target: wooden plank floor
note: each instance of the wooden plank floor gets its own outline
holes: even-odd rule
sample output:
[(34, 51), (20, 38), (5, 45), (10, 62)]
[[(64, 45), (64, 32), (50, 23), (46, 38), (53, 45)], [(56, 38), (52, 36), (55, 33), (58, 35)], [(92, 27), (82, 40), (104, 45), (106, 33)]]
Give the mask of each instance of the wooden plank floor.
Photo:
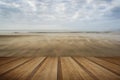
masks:
[(32, 57), (34, 58), (30, 57), (17, 58), (9, 57), (1, 57), (0, 60), (0, 80), (120, 80), (120, 57)]

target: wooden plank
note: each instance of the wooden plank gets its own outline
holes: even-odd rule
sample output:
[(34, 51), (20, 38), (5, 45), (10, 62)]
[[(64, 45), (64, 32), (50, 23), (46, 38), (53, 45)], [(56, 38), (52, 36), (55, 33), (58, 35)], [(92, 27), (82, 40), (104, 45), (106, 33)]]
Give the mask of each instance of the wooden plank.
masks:
[(72, 58), (68, 57), (65, 57), (61, 58), (61, 63), (63, 78), (63, 80), (94, 80), (84, 69), (75, 62)]
[(56, 57), (48, 57), (41, 67), (40, 67), (33, 77), (32, 76), (31, 80), (57, 80), (57, 62), (58, 62)]
[(17, 59), (18, 58), (13, 58), (9, 57), (8, 59), (8, 57), (2, 58), (1, 56), (0, 61), (0, 66), (11, 62)]
[(8, 71), (16, 67), (17, 66), (18, 66), (27, 61), (31, 59), (32, 58), (22, 58), (20, 59), (19, 59), (10, 63), (6, 64), (2, 66), (0, 66), (0, 77), (2, 75)]
[(120, 75), (120, 66), (109, 62), (103, 60), (98, 58), (92, 57), (88, 57), (88, 59), (94, 62), (107, 69), (118, 75)]
[(120, 76), (119, 76), (104, 68), (97, 64), (92, 62), (85, 58), (83, 58), (75, 57), (76, 60), (89, 71), (94, 75), (100, 80), (120, 80)]
[(113, 58), (105, 57), (100, 57), (100, 59), (110, 62), (114, 64), (116, 64), (120, 66), (120, 56), (119, 58), (117, 57)]
[(5, 75), (0, 78), (0, 79), (5, 80), (27, 80), (28, 77), (35, 68), (45, 59), (45, 57), (41, 57), (39, 58), (34, 58), (30, 61), (15, 69)]
[(63, 80), (62, 70), (61, 65), (61, 59), (62, 58), (58, 57), (58, 61), (57, 72), (57, 80)]
[[(117, 71), (119, 72), (119, 65), (114, 64), (101, 58), (87, 57), (89, 58), (83, 57), (72, 57), (74, 58), (68, 57), (58, 57), (60, 58), (54, 57), (50, 57), (46, 58), (44, 57), (40, 57), (30, 58), (32, 57), (26, 58), (19, 58), (15, 59), (14, 56), (12, 61), (12, 57), (7, 58), (5, 57), (1, 57), (0, 60), (0, 64), (3, 63), (5, 64), (3, 65), (1, 65), (0, 68), (0, 80), (120, 80), (120, 77)], [(117, 60), (119, 59), (112, 58), (108, 58), (112, 60), (114, 59)], [(7, 62), (10, 60), (12, 62)]]

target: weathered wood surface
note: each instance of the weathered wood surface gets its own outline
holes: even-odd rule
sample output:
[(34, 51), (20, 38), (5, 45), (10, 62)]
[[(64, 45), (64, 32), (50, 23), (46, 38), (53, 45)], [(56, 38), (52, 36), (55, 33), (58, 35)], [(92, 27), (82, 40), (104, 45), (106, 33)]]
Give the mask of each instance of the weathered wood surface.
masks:
[(84, 57), (32, 57), (15, 58), (9, 57), (4, 58), (6, 57), (1, 57), (0, 60), (0, 80), (120, 80), (120, 57)]

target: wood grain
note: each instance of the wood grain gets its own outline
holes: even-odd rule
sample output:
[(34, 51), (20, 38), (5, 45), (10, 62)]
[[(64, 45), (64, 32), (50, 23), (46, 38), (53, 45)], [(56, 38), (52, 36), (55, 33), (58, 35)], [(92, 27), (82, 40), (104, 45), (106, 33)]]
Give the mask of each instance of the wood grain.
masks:
[(8, 71), (15, 68), (16, 67), (29, 60), (31, 60), (29, 58), (25, 59), (27, 58), (18, 59), (20, 58), (17, 59), (19, 60), (13, 61), (10, 63), (0, 66), (0, 75), (2, 75), (6, 73)]
[(69, 57), (63, 57), (65, 58), (61, 58), (61, 64), (62, 68), (63, 80), (95, 80), (86, 72), (85, 72), (83, 68), (78, 65), (74, 60), (73, 62), (73, 59)]
[[(82, 65), (93, 74), (99, 79), (102, 80), (119, 80), (120, 78), (120, 76), (115, 74), (116, 73), (114, 73), (103, 67), (99, 65), (98, 66), (99, 62), (97, 63), (95, 63), (85, 58), (74, 58)], [(117, 70), (115, 67), (114, 70)], [(105, 65), (107, 65), (106, 63)], [(94, 59), (94, 58), (93, 57), (93, 59)], [(120, 66), (119, 67), (120, 69)], [(114, 77), (113, 78), (113, 76), (114, 76)]]
[(38, 70), (31, 79), (32, 80), (57, 80), (57, 58), (55, 57), (49, 57)]
[[(27, 79), (27, 78), (38, 64), (42, 63), (40, 62), (45, 58), (41, 57), (43, 58), (39, 57), (41, 58), (34, 58), (30, 61), (15, 69), (4, 75), (1, 79), (4, 80), (22, 80), (20, 79), (25, 80)], [(10, 77), (10, 76), (14, 76), (15, 77)], [(28, 65), (29, 65), (29, 66), (28, 67)], [(29, 70), (28, 71), (28, 69), (29, 69)], [(19, 75), (18, 76), (18, 74), (19, 74)]]
[[(116, 57), (111, 58), (107, 57), (98, 57), (100, 58), (92, 57), (32, 57), (17, 58), (11, 57), (1, 57), (0, 60), (1, 61), (0, 64), (4, 64), (0, 66), (0, 80), (120, 80), (120, 77), (119, 72), (120, 66), (113, 62), (112, 63), (108, 61), (108, 62), (104, 59), (107, 59), (111, 61), (114, 60), (120, 63), (120, 59), (114, 58)], [(10, 61), (10, 62), (7, 61), (11, 60)]]
[(105, 61), (101, 59), (90, 57), (86, 58), (88, 59), (103, 67), (109, 70), (118, 75), (120, 75), (120, 66), (109, 62)]

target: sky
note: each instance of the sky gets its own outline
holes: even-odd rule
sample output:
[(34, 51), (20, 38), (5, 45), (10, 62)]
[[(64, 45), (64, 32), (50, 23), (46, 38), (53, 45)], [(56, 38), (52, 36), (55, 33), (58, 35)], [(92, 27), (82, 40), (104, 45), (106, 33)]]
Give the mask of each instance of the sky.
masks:
[(120, 0), (0, 0), (0, 30), (40, 30), (40, 31), (44, 30), (63, 31), (104, 31), (115, 30), (119, 29), (120, 31)]

